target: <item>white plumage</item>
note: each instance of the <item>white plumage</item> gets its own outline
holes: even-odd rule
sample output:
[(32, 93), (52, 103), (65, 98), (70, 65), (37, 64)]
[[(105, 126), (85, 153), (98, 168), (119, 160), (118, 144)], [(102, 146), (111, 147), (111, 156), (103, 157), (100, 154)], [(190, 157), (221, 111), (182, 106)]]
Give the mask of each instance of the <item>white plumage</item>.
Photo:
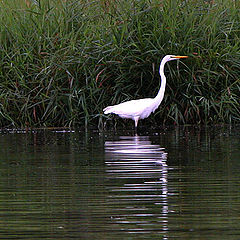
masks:
[(112, 113), (121, 117), (122, 118), (126, 118), (131, 119), (135, 121), (135, 126), (137, 129), (138, 121), (141, 119), (147, 118), (150, 114), (156, 110), (160, 104), (164, 96), (165, 89), (166, 85), (166, 78), (164, 74), (164, 66), (166, 62), (182, 58), (187, 58), (187, 56), (182, 56), (166, 55), (162, 60), (160, 64), (159, 72), (161, 79), (161, 86), (157, 95), (155, 98), (147, 98), (135, 100), (132, 100), (115, 105), (111, 106), (109, 106), (103, 109), (105, 115), (106, 114)]

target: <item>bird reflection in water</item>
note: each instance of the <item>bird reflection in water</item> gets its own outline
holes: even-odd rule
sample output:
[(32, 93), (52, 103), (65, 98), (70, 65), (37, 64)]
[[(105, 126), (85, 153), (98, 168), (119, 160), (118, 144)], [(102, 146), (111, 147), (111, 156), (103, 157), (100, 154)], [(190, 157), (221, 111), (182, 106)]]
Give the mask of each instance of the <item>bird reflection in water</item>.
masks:
[[(167, 239), (168, 225), (167, 214), (168, 216), (168, 175), (167, 154), (164, 149), (157, 145), (151, 143), (148, 136), (128, 136), (126, 137), (120, 137), (114, 141), (105, 141), (105, 160), (107, 175), (109, 183), (108, 186), (110, 203), (113, 205), (111, 216), (118, 225), (124, 223), (124, 229), (129, 232), (150, 231), (153, 224), (159, 223), (159, 230), (164, 237), (163, 239)], [(126, 226), (133, 227), (132, 229)]]

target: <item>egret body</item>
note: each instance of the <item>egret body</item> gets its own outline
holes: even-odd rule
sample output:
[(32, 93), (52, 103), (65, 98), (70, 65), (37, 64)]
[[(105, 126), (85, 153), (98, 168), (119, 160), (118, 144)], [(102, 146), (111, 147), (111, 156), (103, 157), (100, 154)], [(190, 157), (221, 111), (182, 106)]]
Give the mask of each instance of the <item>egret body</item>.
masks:
[(159, 71), (159, 72), (161, 79), (161, 85), (159, 90), (158, 93), (155, 98), (146, 98), (142, 99), (132, 100), (115, 105), (111, 106), (109, 106), (103, 109), (105, 115), (106, 114), (112, 113), (121, 117), (122, 118), (126, 118), (131, 119), (135, 121), (135, 126), (137, 129), (138, 121), (141, 119), (147, 118), (150, 114), (156, 110), (162, 101), (163, 100), (166, 84), (166, 78), (164, 74), (164, 67), (166, 63), (166, 62), (183, 58), (187, 58), (187, 56), (166, 55), (162, 60), (160, 64)]

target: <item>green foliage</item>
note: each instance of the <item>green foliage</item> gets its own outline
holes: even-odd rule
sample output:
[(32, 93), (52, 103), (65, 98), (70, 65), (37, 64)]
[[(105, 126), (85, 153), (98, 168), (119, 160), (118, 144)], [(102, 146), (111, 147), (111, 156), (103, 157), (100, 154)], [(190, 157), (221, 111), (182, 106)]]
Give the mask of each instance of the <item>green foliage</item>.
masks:
[(184, 124), (191, 123), (235, 123), (240, 121), (240, 38), (240, 2), (229, 0), (204, 1), (194, 0), (185, 1), (181, 0), (151, 1), (144, 0), (136, 1), (119, 1), (101, 0), (97, 1), (55, 0), (11, 0), (0, 2), (0, 126), (79, 126), (91, 123), (95, 126), (103, 121), (102, 108), (110, 104), (115, 104), (134, 98), (152, 97), (157, 93), (160, 83), (157, 67), (165, 54), (190, 55), (189, 59), (179, 62), (169, 63), (166, 68), (167, 84), (166, 94), (161, 106), (151, 118), (156, 120), (157, 124), (166, 123)]

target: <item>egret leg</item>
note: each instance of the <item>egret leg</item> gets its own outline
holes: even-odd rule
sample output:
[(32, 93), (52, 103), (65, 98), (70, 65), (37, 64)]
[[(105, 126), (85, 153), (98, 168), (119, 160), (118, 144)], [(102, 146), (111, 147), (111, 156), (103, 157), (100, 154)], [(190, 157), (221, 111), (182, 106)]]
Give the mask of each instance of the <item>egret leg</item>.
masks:
[(135, 122), (135, 127), (137, 130), (137, 128), (139, 117), (136, 117), (134, 118)]

